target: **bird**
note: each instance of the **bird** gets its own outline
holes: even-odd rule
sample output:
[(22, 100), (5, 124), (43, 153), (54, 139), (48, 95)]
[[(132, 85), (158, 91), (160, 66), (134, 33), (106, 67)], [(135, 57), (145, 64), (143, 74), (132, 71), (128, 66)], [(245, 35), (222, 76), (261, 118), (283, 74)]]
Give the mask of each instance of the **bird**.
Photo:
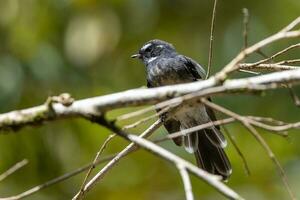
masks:
[[(206, 76), (205, 70), (194, 60), (178, 53), (173, 45), (165, 41), (154, 39), (147, 42), (139, 49), (138, 53), (131, 56), (133, 58), (137, 58), (144, 63), (146, 70), (147, 87), (149, 88), (200, 81), (204, 80)], [(227, 181), (232, 172), (232, 168), (229, 160), (224, 150), (227, 145), (227, 141), (221, 131), (219, 126), (215, 125), (215, 126), (194, 132), (185, 136), (178, 137), (173, 139), (176, 145), (180, 146), (184, 146), (185, 150), (190, 153), (195, 155), (197, 166), (202, 169), (208, 172), (222, 177), (223, 181)], [(176, 132), (216, 120), (215, 112), (209, 107), (201, 103), (191, 102), (182, 104), (170, 117), (165, 118), (160, 114), (165, 128), (169, 134)]]

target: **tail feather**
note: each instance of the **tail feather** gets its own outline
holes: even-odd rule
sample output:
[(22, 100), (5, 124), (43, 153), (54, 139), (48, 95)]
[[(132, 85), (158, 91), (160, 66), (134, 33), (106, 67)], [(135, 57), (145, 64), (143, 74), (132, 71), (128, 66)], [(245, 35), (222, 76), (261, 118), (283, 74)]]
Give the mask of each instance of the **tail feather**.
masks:
[(216, 174), (222, 176), (224, 180), (228, 179), (232, 172), (231, 165), (226, 155), (222, 146), (218, 146), (214, 145), (206, 134), (208, 133), (206, 133), (208, 129), (206, 129), (198, 133), (198, 149), (195, 153), (196, 160), (199, 167), (209, 172), (209, 173)]
[(183, 137), (184, 145), (185, 150), (190, 153), (195, 153), (193, 152), (197, 151), (198, 147), (198, 142), (199, 144), (198, 138), (198, 134), (196, 133), (192, 133), (188, 135)]
[(216, 146), (216, 147), (220, 147), (225, 148), (227, 146), (227, 142), (224, 136), (220, 131), (220, 130), (215, 127), (213, 127), (209, 129), (204, 129), (205, 134), (212, 144)]

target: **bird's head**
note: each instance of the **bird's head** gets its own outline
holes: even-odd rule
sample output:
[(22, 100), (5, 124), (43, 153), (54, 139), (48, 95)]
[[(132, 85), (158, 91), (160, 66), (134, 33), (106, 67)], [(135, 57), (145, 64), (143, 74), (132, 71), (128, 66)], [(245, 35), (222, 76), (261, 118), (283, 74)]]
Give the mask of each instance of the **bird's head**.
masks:
[(132, 55), (131, 57), (134, 58), (138, 58), (142, 60), (145, 64), (147, 64), (153, 61), (157, 58), (162, 57), (167, 57), (172, 55), (177, 52), (175, 50), (175, 49), (172, 44), (168, 43), (164, 41), (155, 39), (156, 40), (152, 40), (144, 44), (137, 54)]

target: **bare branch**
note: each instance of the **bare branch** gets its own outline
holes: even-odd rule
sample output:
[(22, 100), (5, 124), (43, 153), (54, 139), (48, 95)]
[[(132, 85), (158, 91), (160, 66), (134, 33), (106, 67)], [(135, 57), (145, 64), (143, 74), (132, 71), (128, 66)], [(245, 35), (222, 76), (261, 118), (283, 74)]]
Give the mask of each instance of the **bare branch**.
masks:
[(229, 188), (224, 184), (220, 181), (220, 177), (210, 174), (207, 172), (201, 169), (181, 158), (149, 141), (134, 135), (128, 135), (129, 138), (134, 142), (140, 146), (161, 157), (175, 164), (176, 166), (179, 165), (183, 166), (187, 170), (203, 180), (222, 194), (231, 199), (244, 199), (241, 197), (235, 192)]
[(226, 65), (221, 71), (216, 74), (215, 78), (220, 82), (224, 81), (230, 73), (238, 69), (238, 64), (242, 61), (249, 55), (266, 46), (274, 42), (284, 39), (291, 38), (300, 37), (300, 30), (296, 31), (291, 31), (291, 27), (293, 28), (298, 24), (300, 23), (299, 21), (300, 17), (299, 17), (291, 23), (286, 27), (280, 31), (269, 37), (268, 37), (261, 41), (245, 49), (238, 54), (235, 58), (231, 60), (231, 62)]
[(99, 151), (97, 152), (96, 157), (95, 157), (92, 165), (89, 169), (86, 175), (79, 191), (79, 194), (77, 195), (81, 196), (83, 192), (83, 189), (92, 171), (95, 168), (96, 164), (97, 160), (98, 162), (99, 157), (102, 153), (111, 139), (116, 136), (116, 134), (112, 134), (107, 137), (107, 138), (101, 146)]
[(193, 192), (192, 191), (192, 187), (188, 172), (187, 171), (184, 166), (183, 166), (180, 164), (178, 164), (177, 167), (180, 173), (183, 183), (185, 191), (186, 199), (187, 200), (194, 200)]
[[(267, 58), (254, 63), (248, 64), (248, 67), (254, 67), (267, 62), (273, 60), (277, 57), (287, 52), (296, 48), (299, 48), (300, 47), (300, 43), (299, 43), (292, 45), (282, 50)], [(276, 64), (278, 64), (277, 62)]]
[(265, 123), (269, 123), (273, 125), (285, 125), (289, 123), (285, 122), (275, 119), (269, 117), (253, 116), (248, 116), (247, 117), (256, 120), (254, 121), (259, 121)]
[(246, 70), (259, 71), (264, 71), (262, 70), (269, 71), (276, 71), (289, 70), (300, 69), (298, 66), (293, 66), (277, 64), (264, 64), (254, 65), (251, 63), (241, 63), (243, 64), (239, 64), (240, 69)]
[(233, 145), (233, 146), (241, 159), (243, 163), (245, 171), (248, 176), (252, 173), (250, 173), (250, 169), (249, 167), (246, 159), (242, 152), (238, 146), (234, 138), (229, 132), (226, 127), (227, 126), (223, 126), (223, 128), (226, 134), (229, 139), (229, 140)]
[(140, 125), (147, 122), (148, 121), (156, 117), (157, 117), (157, 113), (154, 114), (149, 116), (137, 121), (134, 123), (127, 125), (121, 128), (124, 130), (128, 130), (129, 129), (135, 128)]
[[(152, 119), (161, 115), (166, 112), (171, 108), (169, 107), (167, 107), (160, 110), (160, 111), (155, 113), (155, 114), (149, 116), (137, 121), (136, 123), (135, 121), (135, 123), (124, 126), (122, 129), (125, 130), (137, 127), (137, 126), (146, 122)], [(118, 119), (124, 119), (124, 118), (120, 118), (122, 117), (127, 117), (125, 116), (129, 117), (127, 119), (132, 117), (136, 114), (137, 116), (141, 114), (143, 112), (131, 112), (133, 113), (126, 114), (124, 115), (119, 118), (119, 116), (116, 121), (118, 121)], [(145, 113), (149, 112), (147, 111), (149, 110), (145, 111)]]
[(300, 59), (293, 59), (291, 60), (286, 60), (275, 63), (279, 65), (284, 65), (295, 64), (300, 63)]
[(244, 48), (242, 49), (246, 49), (248, 46), (248, 32), (249, 26), (248, 28), (249, 20), (249, 12), (247, 8), (243, 8), (243, 24), (244, 28), (243, 32), (244, 44)]
[(256, 72), (248, 70), (240, 69), (237, 71), (246, 73), (250, 74), (259, 75), (260, 73), (261, 72)]
[[(101, 116), (103, 112), (116, 108), (149, 104), (158, 102), (170, 98), (192, 93), (191, 96), (202, 97), (212, 95), (230, 93), (235, 92), (244, 93), (279, 88), (281, 83), (296, 83), (300, 81), (300, 69), (295, 70), (289, 70), (281, 72), (276, 72), (255, 77), (230, 80), (225, 81), (221, 86), (214, 86), (215, 82), (211, 78), (207, 80), (190, 83), (147, 89), (135, 89), (103, 96), (74, 101), (73, 104), (67, 107), (59, 103), (54, 103), (51, 110), (45, 105), (43, 105), (27, 109), (0, 114), (0, 129), (12, 129), (19, 128), (30, 125), (42, 123), (47, 121), (73, 117), (83, 117), (91, 120), (91, 118)], [(165, 102), (163, 107), (167, 106), (171, 102), (182, 100), (181, 98), (176, 100), (173, 99), (168, 101), (168, 103)], [(154, 107), (159, 109), (159, 106)]]
[[(201, 169), (195, 166), (181, 158), (166, 150), (140, 137), (134, 135), (128, 134), (124, 132), (118, 128), (113, 124), (109, 122), (104, 119), (100, 119), (102, 120), (97, 122), (104, 126), (117, 134), (123, 138), (129, 141), (133, 142), (139, 146), (169, 161), (174, 163), (176, 165), (181, 164), (189, 171), (194, 174), (213, 187), (218, 191), (224, 195), (232, 199), (243, 199), (239, 195), (225, 185), (220, 181), (222, 177), (212, 175)], [(98, 173), (88, 182), (84, 188), (84, 194), (94, 186), (100, 179), (103, 175), (103, 169)], [(76, 199), (78, 197), (78, 193), (76, 196), (72, 199)]]
[[(108, 163), (90, 180), (84, 187), (81, 191), (81, 195), (80, 193), (77, 193), (73, 198), (73, 200), (80, 199), (84, 196), (86, 192), (88, 192), (91, 188), (95, 186), (97, 182), (101, 180), (108, 171), (112, 169), (112, 167), (116, 165), (120, 160), (120, 159), (124, 157), (134, 150), (135, 150), (137, 146), (133, 143), (130, 144), (120, 152)], [(162, 121), (159, 119), (153, 124), (138, 137), (148, 137), (156, 130), (162, 125)]]
[(212, 121), (207, 123), (192, 127), (193, 128), (184, 129), (180, 131), (168, 134), (168, 135), (160, 139), (155, 140), (155, 142), (161, 142), (166, 140), (173, 139), (178, 137), (185, 136), (194, 132), (208, 128), (209, 128), (213, 126), (221, 125), (231, 123), (235, 121), (235, 119), (233, 118), (228, 118), (219, 120), (215, 121)]
[(214, 4), (213, 9), (211, 25), (210, 36), (209, 51), (208, 64), (206, 78), (204, 79), (208, 79), (209, 75), (210, 75), (211, 67), (213, 56), (213, 44), (214, 34), (215, 24), (216, 14), (217, 0), (214, 0)]
[(271, 160), (272, 160), (277, 168), (285, 186), (292, 200), (294, 200), (296, 199), (288, 183), (288, 180), (284, 171), (282, 167), (277, 159), (271, 149), (266, 142), (260, 135), (256, 130), (251, 124), (252, 122), (249, 120), (250, 118), (243, 117), (225, 108), (213, 103), (208, 101), (204, 99), (202, 99), (202, 102), (206, 105), (217, 111), (221, 112), (234, 118), (242, 123), (250, 132), (262, 146), (266, 151)]
[(11, 175), (23, 167), (28, 164), (28, 160), (27, 159), (23, 159), (23, 160), (15, 164), (6, 171), (4, 173), (0, 174), (0, 182), (7, 178), (7, 177)]
[(245, 122), (242, 122), (243, 124), (252, 134), (263, 147), (266, 151), (271, 160), (272, 160), (277, 168), (285, 186), (292, 200), (296, 200), (296, 198), (292, 191), (288, 182), (288, 179), (285, 173), (283, 168), (276, 157), (275, 156), (272, 150), (266, 142), (262, 137), (256, 130), (254, 127), (249, 124)]
[(297, 18), (291, 23), (280, 31), (281, 32), (286, 32), (290, 31), (300, 24), (300, 17)]
[[(17, 200), (22, 199), (29, 196), (33, 195), (33, 194), (42, 190), (58, 183), (66, 180), (87, 170), (92, 166), (93, 166), (93, 163), (89, 163), (91, 164), (86, 165), (75, 170), (71, 172), (67, 173), (63, 175), (48, 181), (40, 185), (34, 187), (24, 192), (14, 196), (2, 198), (0, 198), (0, 200)], [(96, 162), (96, 165), (98, 165), (102, 163), (112, 159), (115, 155), (111, 156), (108, 156)]]

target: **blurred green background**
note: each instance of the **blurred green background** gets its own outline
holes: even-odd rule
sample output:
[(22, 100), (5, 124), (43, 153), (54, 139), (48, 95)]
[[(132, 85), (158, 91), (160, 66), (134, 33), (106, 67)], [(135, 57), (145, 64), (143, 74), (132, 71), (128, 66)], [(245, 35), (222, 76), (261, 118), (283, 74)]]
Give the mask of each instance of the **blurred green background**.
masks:
[[(208, 54), (208, 42), (213, 1), (183, 0), (69, 0), (0, 0), (0, 113), (41, 104), (46, 100), (47, 96), (68, 92), (76, 99), (84, 98), (145, 86), (145, 69), (141, 63), (131, 59), (130, 55), (136, 52), (144, 42), (156, 38), (162, 39), (173, 43), (179, 52), (190, 56), (206, 67)], [(96, 153), (104, 140), (110, 132), (103, 128), (80, 119), (74, 119), (48, 123), (43, 126), (25, 128), (14, 134), (0, 134), (0, 173), (23, 158), (27, 158), (30, 162), (26, 167), (0, 183), (0, 197), (16, 194), (74, 169), (93, 160)], [(214, 48), (213, 73), (217, 71), (238, 53), (242, 47), (242, 8), (247, 7), (251, 13), (249, 37), (250, 44), (277, 31), (300, 15), (300, 0), (242, 0), (219, 1)], [(86, 200), (103, 199), (107, 200), (124, 199), (155, 199), (174, 200), (185, 199), (180, 177), (176, 168), (168, 163), (142, 150), (129, 156), (105, 176), (103, 180), (88, 194)], [(248, 177), (236, 152), (230, 143), (227, 151), (233, 166), (233, 173), (228, 184), (247, 199), (288, 199), (288, 195), (274, 166), (260, 145), (238, 124), (227, 126), (247, 158), (252, 174)], [(294, 106), (287, 90), (281, 90), (268, 92), (261, 96), (248, 95), (216, 97), (214, 101), (241, 114), (267, 116), (290, 122), (299, 121), (299, 108)], [(260, 130), (272, 148), (285, 169), (294, 192), (300, 197), (300, 164), (299, 131), (290, 131), (290, 137), (286, 139)], [(28, 198), (36, 200), (59, 199), (70, 199), (78, 190), (84, 178), (82, 174), (38, 193)], [(197, 199), (225, 199), (214, 190), (193, 176), (193, 190)], [(262, 50), (268, 55), (293, 43), (299, 42), (299, 39), (279, 42)], [(106, 149), (104, 155), (120, 151), (127, 143), (116, 137)], [(162, 146), (193, 162), (195, 159), (169, 141), (162, 144)], [(112, 118), (131, 109), (123, 109), (108, 114)], [(296, 50), (289, 54), (289, 58), (299, 58), (300, 51)], [(165, 129), (159, 129), (154, 138), (165, 134)], [(132, 132), (139, 133), (147, 127), (143, 126)], [(237, 73), (236, 77), (246, 76)], [(250, 60), (262, 57), (254, 56)]]

